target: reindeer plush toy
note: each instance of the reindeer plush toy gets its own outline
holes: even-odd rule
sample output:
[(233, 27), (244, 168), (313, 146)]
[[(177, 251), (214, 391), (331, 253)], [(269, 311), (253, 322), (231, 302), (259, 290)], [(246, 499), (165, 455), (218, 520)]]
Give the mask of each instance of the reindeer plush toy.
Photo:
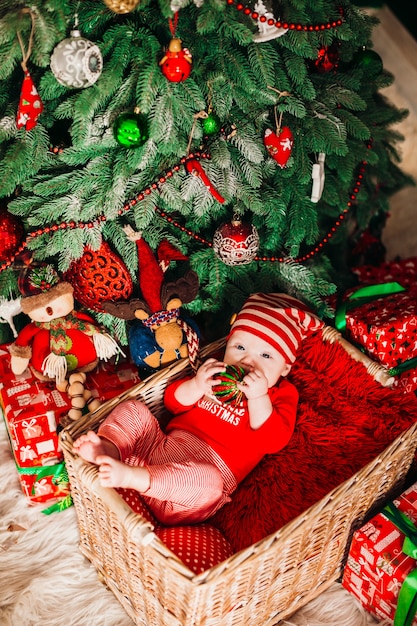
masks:
[(160, 243), (157, 252), (158, 260), (140, 233), (127, 226), (125, 231), (129, 239), (136, 242), (138, 254), (139, 282), (143, 298), (133, 298), (128, 301), (103, 303), (103, 307), (106, 312), (122, 319), (138, 321), (129, 328), (129, 342), (130, 354), (140, 373), (144, 377), (162, 368), (179, 359), (189, 357), (192, 366), (196, 360), (199, 344), (199, 336), (197, 327), (192, 321), (185, 318), (180, 311), (182, 304), (190, 302), (197, 296), (199, 285), (197, 274), (190, 269), (181, 279), (171, 282), (165, 280), (165, 273), (172, 260), (187, 260), (186, 256), (165, 240)]

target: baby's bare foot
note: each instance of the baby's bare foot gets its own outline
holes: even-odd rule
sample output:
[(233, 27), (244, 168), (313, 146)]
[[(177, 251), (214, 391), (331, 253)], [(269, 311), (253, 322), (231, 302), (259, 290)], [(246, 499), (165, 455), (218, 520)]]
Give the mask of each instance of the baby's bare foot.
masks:
[(89, 431), (84, 435), (80, 436), (73, 444), (73, 451), (84, 459), (92, 463), (97, 463), (96, 459), (98, 456), (103, 454), (104, 452), (102, 441), (98, 435), (93, 431)]
[(144, 467), (132, 467), (112, 457), (105, 455), (101, 455), (95, 459), (99, 466), (99, 477), (101, 485), (105, 487), (115, 487), (131, 488), (143, 493), (149, 488), (150, 482), (149, 471)]

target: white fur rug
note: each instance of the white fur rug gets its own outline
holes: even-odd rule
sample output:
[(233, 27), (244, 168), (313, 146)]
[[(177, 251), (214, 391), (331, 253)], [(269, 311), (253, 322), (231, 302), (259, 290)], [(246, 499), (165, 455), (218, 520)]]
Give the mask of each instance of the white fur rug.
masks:
[[(0, 626), (107, 626), (134, 626), (132, 622), (113, 595), (99, 580), (93, 567), (78, 551), (78, 530), (74, 507), (48, 516), (41, 513), (42, 505), (30, 506), (23, 495), (9, 445), (3, 420), (0, 416)], [(287, 620), (280, 622), (280, 626), (375, 626), (375, 622), (339, 584), (334, 584), (328, 591)]]

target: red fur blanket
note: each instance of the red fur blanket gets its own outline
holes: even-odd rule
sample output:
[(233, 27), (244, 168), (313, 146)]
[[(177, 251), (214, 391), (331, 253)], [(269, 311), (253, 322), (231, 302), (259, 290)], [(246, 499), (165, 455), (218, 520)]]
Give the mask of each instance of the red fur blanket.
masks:
[(211, 521), (228, 539), (234, 550), (240, 550), (274, 532), (297, 516), (373, 459), (417, 418), (417, 398), (413, 395), (404, 395), (382, 387), (368, 375), (363, 365), (352, 360), (339, 344), (329, 344), (316, 335), (304, 343), (303, 352), (294, 365), (289, 377), (299, 390), (300, 400), (295, 433), (287, 447), (278, 454), (265, 457), (259, 466), (247, 477), (234, 494), (232, 501), (220, 510)]

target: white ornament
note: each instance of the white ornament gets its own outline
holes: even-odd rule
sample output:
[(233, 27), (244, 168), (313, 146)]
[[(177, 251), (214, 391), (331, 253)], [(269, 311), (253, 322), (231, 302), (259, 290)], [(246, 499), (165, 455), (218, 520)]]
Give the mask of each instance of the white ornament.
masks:
[(101, 74), (103, 66), (103, 61), (101, 52), (98, 46), (81, 36), (80, 30), (72, 30), (69, 38), (65, 39), (56, 46), (51, 57), (51, 69), (58, 82), (68, 88), (84, 88), (93, 85), (98, 79)]
[[(191, 4), (191, 0), (171, 0), (170, 6), (171, 12), (175, 13), (180, 10), (183, 9), (190, 4)], [(198, 8), (201, 8), (204, 2), (204, 0), (192, 0), (193, 4)]]
[[(268, 12), (262, 0), (258, 0), (258, 1), (254, 8), (257, 13), (262, 16), (265, 16), (266, 20), (265, 22), (258, 21), (258, 27), (259, 33), (253, 36), (253, 41), (260, 43), (268, 41), (282, 36), (289, 30), (282, 28), (278, 28), (274, 25), (276, 20), (274, 16), (271, 12)], [(272, 19), (274, 22), (272, 25), (268, 24), (268, 21)]]
[(319, 153), (317, 163), (313, 164), (312, 171), (312, 177), (313, 183), (311, 197), (311, 202), (317, 203), (321, 198), (324, 187), (325, 179), (324, 165), (325, 157), (325, 153)]
[(18, 334), (13, 322), (13, 318), (22, 312), (20, 299), (8, 300), (4, 297), (0, 297), (0, 323), (8, 323), (12, 331), (15, 338), (16, 338)]

